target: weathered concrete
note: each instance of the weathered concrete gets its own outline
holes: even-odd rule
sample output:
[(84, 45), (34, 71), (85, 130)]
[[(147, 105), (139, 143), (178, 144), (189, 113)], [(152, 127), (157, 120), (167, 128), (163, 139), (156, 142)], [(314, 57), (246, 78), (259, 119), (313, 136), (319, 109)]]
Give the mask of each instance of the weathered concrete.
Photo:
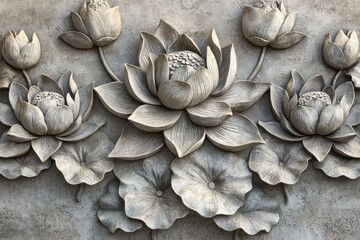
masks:
[[(86, 187), (82, 202), (76, 204), (74, 197), (77, 187), (68, 185), (59, 171), (54, 166), (49, 170), (42, 173), (37, 177), (32, 179), (7, 180), (0, 177), (0, 239), (149, 239), (149, 230), (144, 229), (132, 234), (126, 234), (119, 231), (112, 235), (101, 225), (96, 216), (96, 200), (101, 195), (108, 180), (113, 176), (109, 173), (104, 181), (93, 187)], [(234, 42), (238, 58), (238, 78), (247, 78), (256, 63), (260, 50), (245, 40), (241, 33), (240, 18), (244, 4), (251, 4), (252, 0), (241, 1), (229, 0), (181, 0), (177, 1), (163, 0), (149, 0), (135, 1), (113, 0), (109, 3), (120, 5), (123, 22), (123, 31), (119, 40), (104, 49), (109, 64), (116, 74), (122, 78), (124, 70), (123, 63), (136, 63), (140, 31), (154, 31), (160, 19), (165, 19), (182, 31), (210, 28), (214, 27), (223, 46)], [(358, 239), (360, 235), (360, 180), (330, 179), (318, 170), (309, 167), (296, 185), (290, 187), (290, 202), (288, 206), (281, 205), (281, 221), (269, 234), (263, 233), (252, 238), (243, 234), (240, 239)], [(0, 0), (0, 8), (1, 21), (0, 36), (4, 37), (6, 31), (23, 29), (28, 33), (37, 32), (42, 45), (42, 57), (38, 66), (28, 71), (34, 82), (44, 73), (56, 77), (69, 68), (74, 71), (76, 80), (81, 86), (86, 82), (95, 81), (97, 85), (111, 81), (101, 65), (95, 50), (84, 51), (72, 49), (58, 38), (61, 32), (72, 29), (69, 14), (72, 9), (76, 11), (83, 5), (81, 1), (30, 0), (25, 2), (18, 0), (10, 1)], [(335, 72), (324, 64), (321, 55), (321, 45), (326, 32), (336, 33), (340, 28), (359, 30), (360, 18), (359, 0), (307, 0), (301, 1), (287, 0), (288, 11), (297, 11), (298, 15), (295, 27), (308, 35), (307, 39), (290, 49), (284, 51), (268, 50), (262, 70), (257, 77), (258, 81), (275, 82), (282, 86), (287, 82), (291, 68), (296, 68), (307, 78), (319, 73), (324, 74), (326, 81), (330, 82)], [(232, 235), (218, 228), (211, 219), (204, 219), (194, 214), (176, 222), (173, 227), (160, 233), (160, 239), (231, 239)], [(103, 129), (108, 133), (111, 140), (115, 141), (120, 134), (121, 128), (125, 121), (114, 117), (104, 109), (97, 99), (91, 119), (106, 119), (108, 123)], [(260, 114), (258, 118), (264, 120), (270, 119), (271, 113), (267, 94), (260, 103), (268, 109), (253, 108)], [(281, 187), (268, 187), (269, 191), (282, 203)], [(6, 91), (1, 90), (1, 99), (5, 99)]]

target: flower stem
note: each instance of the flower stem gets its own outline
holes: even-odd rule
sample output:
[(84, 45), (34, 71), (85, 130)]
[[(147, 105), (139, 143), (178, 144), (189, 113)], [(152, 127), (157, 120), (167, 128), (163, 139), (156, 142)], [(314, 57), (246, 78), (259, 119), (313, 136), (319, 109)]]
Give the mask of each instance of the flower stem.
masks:
[(25, 71), (27, 70), (22, 70), (22, 72), (27, 82), (28, 87), (29, 89), (32, 85), (32, 82), (27, 72)]
[(159, 231), (155, 229), (151, 229), (151, 233), (149, 234), (151, 234), (150, 239), (153, 240), (157, 240), (158, 239), (158, 235)]
[(282, 189), (284, 197), (284, 202), (285, 206), (287, 206), (289, 201), (289, 192), (286, 184), (282, 184)]
[(111, 78), (112, 80), (121, 82), (121, 81), (114, 73), (110, 68), (107, 63), (105, 59), (104, 53), (102, 47), (98, 47), (98, 51), (102, 64), (107, 72)]
[(234, 232), (233, 239), (234, 240), (240, 240), (240, 229), (236, 229)]
[(343, 70), (339, 70), (334, 77), (332, 81), (332, 85), (335, 89), (336, 86), (336, 83), (338, 79), (343, 72)]
[(84, 188), (84, 184), (79, 184), (78, 189), (76, 195), (76, 200), (77, 202), (81, 202), (82, 197)]
[(259, 59), (258, 62), (250, 76), (248, 78), (249, 81), (252, 81), (258, 73), (262, 65), (264, 60), (267, 47), (268, 46), (264, 46), (262, 49), (262, 51)]

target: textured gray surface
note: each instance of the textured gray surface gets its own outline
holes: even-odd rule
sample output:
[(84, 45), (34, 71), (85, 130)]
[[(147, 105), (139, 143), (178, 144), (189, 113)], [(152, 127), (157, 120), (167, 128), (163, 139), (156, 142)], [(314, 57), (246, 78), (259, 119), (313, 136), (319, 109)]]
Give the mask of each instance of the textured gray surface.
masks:
[[(0, 177), (0, 239), (149, 239), (149, 231), (145, 229), (131, 234), (126, 234), (119, 231), (112, 235), (101, 225), (96, 216), (96, 200), (103, 193), (105, 185), (112, 176), (108, 174), (104, 181), (93, 187), (86, 187), (82, 202), (77, 204), (74, 200), (77, 187), (68, 185), (59, 171), (54, 166), (49, 170), (44, 172), (34, 179), (7, 180)], [(240, 26), (240, 15), (245, 4), (251, 4), (252, 0), (243, 1), (197, 0), (166, 1), (155, 0), (127, 1), (113, 0), (109, 4), (120, 5), (123, 22), (123, 30), (119, 40), (104, 49), (109, 64), (116, 74), (122, 78), (124, 70), (123, 63), (136, 63), (140, 31), (153, 32), (161, 17), (182, 31), (206, 29), (214, 27), (223, 46), (233, 42), (238, 56), (238, 77), (247, 78), (256, 62), (261, 50), (253, 46), (242, 37)], [(281, 205), (281, 220), (269, 234), (264, 233), (253, 237), (248, 237), (244, 234), (240, 239), (358, 239), (360, 235), (360, 180), (331, 179), (309, 166), (296, 185), (290, 187), (290, 202), (288, 206)], [(111, 81), (101, 65), (95, 50), (84, 51), (72, 49), (57, 37), (63, 31), (72, 29), (69, 14), (71, 10), (77, 11), (83, 5), (81, 1), (30, 0), (26, 2), (18, 0), (10, 1), (0, 0), (0, 8), (1, 21), (0, 36), (4, 38), (6, 31), (23, 29), (29, 34), (36, 31), (42, 45), (42, 57), (38, 66), (28, 71), (35, 83), (43, 72), (57, 78), (67, 69), (72, 69), (79, 85), (83, 86), (86, 82), (95, 81), (97, 85)], [(321, 53), (322, 40), (327, 32), (336, 33), (340, 28), (359, 30), (360, 16), (359, 1), (311, 0), (298, 1), (290, 0), (286, 2), (289, 11), (298, 11), (298, 16), (295, 28), (307, 34), (308, 38), (293, 48), (283, 51), (269, 50), (257, 80), (265, 82), (273, 81), (283, 87), (288, 80), (291, 69), (296, 68), (303, 74), (306, 79), (321, 72), (328, 83), (336, 72), (323, 64)], [(177, 222), (168, 230), (160, 232), (160, 239), (231, 239), (233, 233), (227, 233), (216, 226), (213, 221), (193, 214)], [(114, 142), (119, 137), (121, 128), (125, 121), (114, 117), (103, 109), (96, 97), (93, 113), (89, 120), (106, 119), (108, 123), (103, 129)], [(268, 94), (250, 112), (260, 114), (257, 119), (270, 120), (272, 115), (268, 103)], [(281, 187), (268, 187), (269, 191), (280, 201), (282, 201)], [(0, 90), (1, 101), (5, 99), (6, 91)]]

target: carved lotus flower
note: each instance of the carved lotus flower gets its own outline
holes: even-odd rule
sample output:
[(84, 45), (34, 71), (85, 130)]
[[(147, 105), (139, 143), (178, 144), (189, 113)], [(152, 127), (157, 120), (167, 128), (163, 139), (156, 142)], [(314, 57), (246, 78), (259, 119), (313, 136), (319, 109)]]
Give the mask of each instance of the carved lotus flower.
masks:
[(11, 127), (8, 132), (4, 133), (0, 145), (0, 157), (5, 158), (11, 158), (20, 156), (29, 151), (31, 146), (42, 162), (46, 160), (61, 147), (62, 142), (77, 142), (93, 134), (104, 123), (91, 123), (85, 122), (90, 114), (93, 102), (93, 82), (84, 87), (79, 89), (72, 76), (71, 70), (62, 75), (59, 82), (45, 75), (39, 80), (37, 86), (31, 86), (29, 90), (21, 84), (16, 82), (12, 82), (9, 89), (9, 96), (10, 106), (2, 103), (0, 105), (0, 121), (4, 124)]
[(175, 156), (168, 149), (164, 149), (157, 154), (142, 161), (126, 162), (121, 162), (115, 167), (114, 172), (116, 176), (120, 181), (119, 193), (125, 202), (125, 212), (128, 217), (141, 220), (151, 229), (166, 229), (172, 226), (177, 219), (185, 217), (190, 212), (181, 201), (180, 197), (176, 195), (171, 187), (171, 177), (172, 173), (170, 169), (170, 165)]
[(346, 35), (341, 29), (335, 37), (334, 41), (332, 41), (330, 33), (325, 37), (323, 44), (323, 57), (325, 62), (330, 66), (335, 69), (341, 70), (342, 69), (346, 69), (350, 67), (356, 63), (360, 59), (359, 48), (359, 40), (356, 31), (349, 31)]
[(111, 8), (109, 4), (106, 0), (93, 0), (87, 1), (85, 0), (82, 8), (79, 14), (71, 10), (71, 18), (76, 31), (70, 31), (63, 33), (60, 37), (67, 43), (75, 48), (86, 49), (94, 47), (94, 45), (100, 47), (108, 45), (114, 41), (120, 36), (122, 24), (120, 15), (119, 6), (116, 6)]
[(335, 89), (330, 86), (326, 86), (322, 76), (318, 75), (305, 82), (303, 78), (297, 71), (293, 70), (291, 78), (287, 86), (286, 90), (276, 85), (272, 85), (271, 90), (271, 102), (274, 114), (279, 122), (258, 122), (262, 127), (271, 134), (285, 141), (292, 142), (302, 141), (304, 147), (310, 153), (319, 161), (323, 161), (331, 149), (345, 156), (355, 157), (360, 156), (358, 151), (360, 144), (357, 140), (357, 134), (352, 127), (359, 124), (359, 113), (357, 105), (353, 106), (355, 95), (353, 84), (349, 82), (344, 83)]
[(18, 35), (14, 32), (8, 32), (8, 33), (4, 40), (2, 50), (2, 56), (5, 61), (10, 65), (15, 68), (23, 70), (30, 68), (37, 64), (39, 62), (41, 54), (41, 48), (39, 40), (35, 32), (32, 36), (32, 41), (30, 42), (25, 32), (22, 29)]
[(234, 153), (225, 152), (216, 148), (211, 143), (206, 143), (203, 147), (187, 156), (183, 158), (177, 158), (172, 162), (171, 167), (173, 174), (171, 181), (172, 186), (175, 192), (181, 197), (184, 204), (191, 209), (197, 212), (201, 215), (209, 218), (220, 214), (227, 215), (232, 215), (243, 205), (245, 194), (252, 189), (251, 172), (246, 161)]
[(288, 16), (283, 2), (270, 4), (265, 1), (260, 1), (254, 6), (245, 6), (243, 15), (242, 16), (242, 30), (245, 38), (253, 44), (262, 47), (270, 45), (272, 47), (278, 49), (283, 49), (292, 47), (304, 39), (305, 35), (302, 32), (292, 31), (296, 18), (296, 12), (291, 12)]
[(172, 152), (180, 157), (185, 156), (199, 148), (206, 137), (220, 148), (230, 151), (238, 151), (263, 141), (257, 128), (248, 118), (240, 114), (235, 114), (234, 111), (242, 111), (252, 106), (267, 90), (270, 84), (245, 81), (234, 81), (237, 65), (236, 56), (232, 45), (221, 48), (215, 31), (205, 32), (196, 32), (189, 35), (185, 34), (180, 34), (170, 25), (161, 21), (154, 35), (149, 33), (142, 32), (139, 56), (140, 67), (126, 64), (125, 84), (120, 82), (111, 83), (100, 86), (95, 89), (105, 107), (115, 115), (128, 118), (133, 124), (125, 127), (119, 140), (110, 156), (130, 160), (139, 159), (152, 155), (162, 147), (165, 143)]

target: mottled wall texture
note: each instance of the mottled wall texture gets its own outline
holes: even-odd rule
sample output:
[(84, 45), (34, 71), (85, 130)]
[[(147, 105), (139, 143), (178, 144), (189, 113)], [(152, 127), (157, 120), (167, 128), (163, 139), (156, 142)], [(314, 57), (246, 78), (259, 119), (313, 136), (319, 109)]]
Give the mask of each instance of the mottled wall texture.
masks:
[[(51, 168), (35, 178), (19, 178), (11, 181), (0, 176), (0, 239), (82, 239), (86, 240), (121, 239), (131, 240), (140, 239), (150, 239), (150, 230), (146, 227), (133, 233), (126, 233), (119, 230), (112, 234), (101, 224), (96, 215), (98, 209), (97, 200), (103, 193), (109, 180), (114, 178), (114, 173), (108, 173), (102, 182), (94, 186), (85, 186), (81, 203), (76, 202), (74, 197), (78, 187), (69, 185), (54, 164)], [(215, 28), (223, 47), (233, 42), (237, 57), (237, 78), (246, 79), (258, 61), (261, 51), (245, 39), (241, 30), (241, 16), (245, 5), (254, 4), (252, 0), (109, 0), (110, 5), (119, 5), (123, 23), (122, 33), (118, 40), (104, 49), (107, 61), (117, 76), (124, 78), (124, 63), (136, 64), (141, 31), (154, 32), (160, 20), (164, 19), (181, 32)], [(284, 198), (281, 186), (272, 186), (262, 183), (258, 175), (253, 173), (253, 181), (263, 185), (267, 192), (280, 202), (280, 222), (268, 233), (262, 232), (252, 237), (241, 231), (239, 239), (295, 239), (299, 240), (318, 239), (360, 239), (360, 180), (350, 180), (346, 178), (329, 178), (321, 171), (312, 167), (311, 163), (295, 185), (288, 186), (289, 196), (288, 205), (284, 204)], [(97, 86), (112, 81), (103, 68), (96, 50), (78, 50), (69, 46), (59, 38), (60, 34), (73, 28), (69, 15), (70, 11), (78, 11), (82, 5), (82, 1), (61, 0), (30, 0), (26, 1), (14, 0), (0, 0), (0, 35), (2, 39), (9, 30), (24, 30), (29, 34), (36, 31), (42, 46), (42, 56), (38, 65), (27, 72), (36, 83), (43, 72), (58, 79), (65, 70), (72, 69), (79, 87), (94, 81)], [(307, 79), (317, 74), (323, 74), (326, 83), (330, 83), (336, 72), (325, 64), (322, 57), (322, 45), (324, 37), (329, 32), (334, 36), (339, 29), (360, 31), (360, 0), (302, 0), (286, 0), (288, 11), (297, 11), (296, 30), (306, 33), (307, 37), (294, 47), (280, 51), (268, 48), (263, 65), (256, 78), (257, 82), (270, 82), (286, 87), (292, 69), (297, 69)], [(171, 228), (159, 231), (157, 239), (216, 239), (229, 240), (233, 238), (233, 232), (227, 232), (218, 227), (212, 219), (206, 219), (192, 211), (188, 216), (175, 222)], [(89, 120), (97, 122), (106, 120), (107, 124), (102, 129), (115, 144), (126, 121), (116, 117), (107, 111), (96, 96), (94, 102), (94, 108)], [(270, 121), (274, 118), (270, 106), (269, 94), (265, 94), (246, 114), (253, 120)], [(6, 102), (7, 90), (0, 90), (0, 100)], [(0, 124), (0, 132), (5, 131), (5, 127)]]

